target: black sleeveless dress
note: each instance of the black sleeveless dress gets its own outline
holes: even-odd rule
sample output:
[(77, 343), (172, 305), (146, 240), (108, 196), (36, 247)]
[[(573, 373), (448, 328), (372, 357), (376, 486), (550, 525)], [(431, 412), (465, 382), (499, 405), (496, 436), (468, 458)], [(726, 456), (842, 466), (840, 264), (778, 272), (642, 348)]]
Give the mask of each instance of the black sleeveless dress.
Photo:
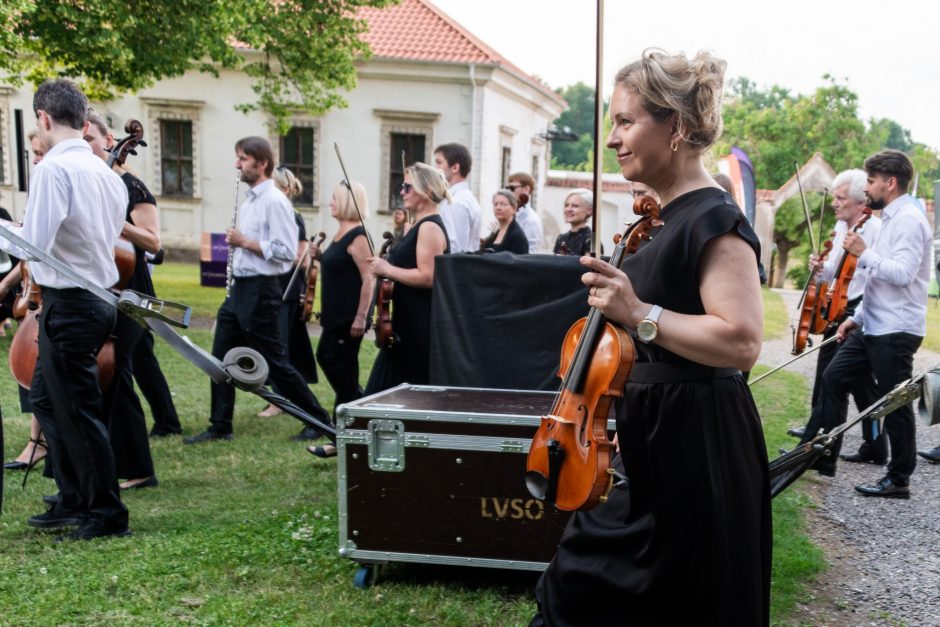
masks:
[[(429, 380), (430, 328), (432, 289), (412, 287), (399, 282), (394, 285), (392, 301), (392, 328), (399, 341), (390, 349), (381, 349), (373, 367), (366, 390), (367, 395), (379, 392), (404, 382), (415, 384), (427, 384)], [(416, 249), (419, 231), (427, 222), (433, 222), (443, 231), (446, 241), (447, 232), (440, 215), (432, 215), (422, 219), (415, 224), (389, 254), (388, 261), (395, 266), (408, 269), (417, 267)], [(449, 253), (449, 244), (447, 242), (444, 253)]]
[[(693, 363), (655, 345), (636, 341), (636, 362), (617, 408), (617, 427), (623, 466), (630, 483), (628, 490), (613, 490), (609, 502), (573, 516), (553, 560), (540, 581), (536, 593), (540, 611), (532, 624), (567, 625), (738, 625), (752, 627), (768, 624), (771, 553), (771, 519), (767, 457), (759, 416), (743, 376)], [(726, 233), (736, 233), (759, 254), (759, 240), (729, 195), (720, 190), (709, 188), (689, 192), (662, 208), (664, 224), (647, 244), (622, 264), (640, 299), (680, 313), (704, 314), (699, 291), (699, 262), (706, 243)]]

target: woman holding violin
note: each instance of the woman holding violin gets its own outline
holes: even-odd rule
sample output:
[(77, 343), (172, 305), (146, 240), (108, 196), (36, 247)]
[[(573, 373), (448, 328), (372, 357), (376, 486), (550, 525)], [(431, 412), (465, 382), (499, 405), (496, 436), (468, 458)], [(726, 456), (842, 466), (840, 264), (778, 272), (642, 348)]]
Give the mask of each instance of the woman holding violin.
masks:
[(693, 58), (652, 49), (617, 73), (609, 110), (613, 125), (606, 145), (615, 152), (625, 178), (647, 184), (660, 193), (662, 226), (617, 268), (597, 259), (582, 256), (590, 305), (635, 338), (635, 361), (616, 407), (617, 436), (626, 489), (613, 489), (607, 502), (573, 515), (553, 560), (536, 588), (539, 611), (532, 625), (644, 625), (729, 624), (756, 626), (768, 624), (771, 551), (771, 520), (767, 457), (758, 413), (741, 373), (756, 363), (762, 340), (762, 304), (757, 268), (759, 241), (733, 199), (717, 186), (703, 165), (702, 154), (720, 137), (724, 62), (702, 51)]
[[(356, 400), (364, 394), (359, 384), (359, 367), (358, 358), (361, 342), (368, 325), (367, 319), (372, 301), (374, 282), (369, 261), (370, 251), (366, 233), (361, 221), (368, 217), (368, 201), (364, 185), (351, 180), (351, 190), (344, 181), (334, 186), (329, 204), (331, 216), (338, 222), (337, 231), (327, 248), (321, 252), (316, 248), (312, 254), (319, 257), (321, 289), (321, 332), (316, 354), (318, 362), (335, 393), (334, 416), (336, 406)], [(328, 445), (307, 447), (310, 452), (319, 457), (331, 457), (336, 455), (336, 446)]]
[[(289, 361), (309, 385), (318, 381), (316, 364), (302, 309), (305, 291), (304, 270), (312, 261), (307, 261), (307, 236), (305, 222), (300, 212), (294, 210), (294, 218), (298, 228), (299, 238), (297, 250), (291, 271), (279, 276), (283, 295), (279, 321), (281, 336), (284, 340)], [(303, 185), (286, 166), (278, 166), (273, 170), (272, 179), (275, 185), (292, 201), (302, 193)], [(271, 417), (283, 413), (281, 409), (270, 404), (256, 415), (260, 417)]]
[[(115, 361), (114, 377), (110, 387), (104, 391), (104, 405), (118, 477), (127, 479), (119, 486), (123, 489), (153, 487), (158, 485), (151, 454), (145, 414), (133, 386), (132, 353), (145, 332), (141, 326), (123, 313), (118, 313), (113, 333)], [(133, 271), (125, 287), (150, 296), (156, 295), (145, 257), (146, 252), (156, 253), (161, 247), (159, 217), (155, 199), (141, 180), (122, 167), (125, 154), (117, 155), (115, 151), (115, 140), (111, 129), (99, 114), (89, 108), (86, 115), (87, 127), (84, 138), (98, 157), (110, 164), (126, 186), (129, 198), (126, 210), (126, 219), (121, 234), (133, 247)]]
[(481, 242), (481, 251), (492, 251), (499, 252), (506, 251), (518, 254), (527, 254), (529, 250), (529, 244), (525, 233), (519, 225), (515, 218), (518, 207), (518, 201), (513, 193), (507, 189), (500, 189), (492, 196), (493, 212), (496, 219), (496, 227), (490, 235)]
[(375, 277), (386, 277), (394, 282), (392, 301), (392, 328), (397, 340), (392, 346), (382, 347), (373, 367), (365, 393), (372, 394), (392, 387), (400, 383), (427, 384), (429, 379), (431, 294), (434, 277), (434, 260), (436, 256), (448, 253), (450, 249), (445, 227), (437, 208), (440, 201), (451, 198), (446, 181), (440, 171), (424, 163), (418, 162), (405, 169), (401, 193), (404, 208), (415, 217), (414, 224), (386, 259), (371, 256), (368, 261)]

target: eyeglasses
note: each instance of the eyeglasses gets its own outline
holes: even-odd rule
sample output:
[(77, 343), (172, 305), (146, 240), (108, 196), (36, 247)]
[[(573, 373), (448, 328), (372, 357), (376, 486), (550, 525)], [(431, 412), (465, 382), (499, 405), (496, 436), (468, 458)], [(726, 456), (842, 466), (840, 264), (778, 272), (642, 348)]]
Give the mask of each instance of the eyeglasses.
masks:
[(523, 186), (519, 184), (506, 184), (505, 188), (513, 192), (517, 189)]
[(401, 184), (401, 191), (406, 194), (411, 192), (414, 189), (412, 184), (406, 182)]

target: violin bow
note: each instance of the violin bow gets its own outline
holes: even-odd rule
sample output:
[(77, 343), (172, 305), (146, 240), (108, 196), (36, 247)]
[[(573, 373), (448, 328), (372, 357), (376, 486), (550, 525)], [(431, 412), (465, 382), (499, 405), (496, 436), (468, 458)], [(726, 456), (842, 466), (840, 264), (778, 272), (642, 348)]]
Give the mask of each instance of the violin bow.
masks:
[(798, 355), (753, 379), (748, 382), (748, 386), (752, 386), (770, 375), (780, 370), (790, 364), (820, 349), (830, 343), (837, 340), (837, 336), (834, 335), (829, 338), (809, 349), (804, 351)]
[(819, 223), (819, 230), (818, 241), (821, 242), (823, 241), (824, 226), (824, 215), (829, 192), (828, 187), (824, 187), (824, 194), (820, 210)]
[[(403, 181), (404, 179), (404, 173), (407, 168), (406, 161), (406, 153), (404, 149), (401, 152), (402, 169)], [(409, 215), (409, 212), (406, 211), (406, 218), (408, 221), (409, 225), (414, 226), (414, 215)]]
[(361, 224), (365, 233), (367, 243), (372, 257), (375, 257), (375, 248), (371, 237), (365, 224), (361, 211), (349, 178), (343, 161), (338, 143), (334, 143), (334, 148), (341, 168), (343, 173), (345, 184), (350, 193), (354, 205)]
[(807, 231), (809, 235), (811, 246), (813, 251), (817, 251), (819, 247), (818, 242), (814, 239), (814, 235), (811, 221), (811, 217), (801, 182), (799, 172), (799, 165), (797, 161), (794, 161), (795, 174), (799, 190), (807, 226)]
[(602, 190), (603, 155), (604, 144), (603, 133), (604, 126), (603, 121), (604, 106), (603, 99), (603, 34), (604, 0), (597, 0), (596, 7), (596, 86), (594, 120), (594, 127), (595, 136), (593, 165), (594, 169), (593, 176), (594, 207), (592, 214), (592, 226), (591, 257), (600, 258), (600, 242), (599, 215), (601, 206)]

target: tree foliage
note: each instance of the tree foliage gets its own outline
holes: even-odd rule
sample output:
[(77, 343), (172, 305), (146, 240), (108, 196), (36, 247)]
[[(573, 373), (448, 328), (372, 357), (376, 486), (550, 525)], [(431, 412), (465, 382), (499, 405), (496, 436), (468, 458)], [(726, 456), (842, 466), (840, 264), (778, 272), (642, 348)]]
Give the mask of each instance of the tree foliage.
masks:
[[(552, 168), (579, 171), (593, 171), (595, 135), (594, 128), (595, 89), (580, 82), (566, 88), (557, 91), (569, 103), (569, 108), (556, 119), (553, 124), (556, 128), (569, 130), (579, 136), (577, 141), (552, 141)], [(605, 149), (603, 153), (603, 171), (610, 173), (621, 172), (614, 152)], [(608, 113), (609, 100), (604, 105), (604, 134), (606, 138), (612, 128)]]
[(35, 83), (49, 77), (64, 76), (78, 79), (92, 98), (105, 99), (117, 93), (138, 91), (161, 79), (179, 76), (191, 69), (217, 74), (219, 68), (242, 68), (252, 79), (257, 101), (238, 105), (241, 110), (265, 109), (284, 127), (288, 114), (299, 109), (315, 114), (346, 104), (338, 91), (353, 89), (356, 79), (355, 60), (368, 57), (369, 47), (358, 37), (368, 26), (355, 16), (359, 6), (384, 7), (395, 0), (156, 0), (3, 0), (0, 8), (0, 53), (0, 66), (15, 83), (25, 79)]
[(861, 167), (866, 157), (887, 147), (901, 150), (910, 155), (920, 178), (917, 194), (924, 197), (933, 197), (930, 181), (940, 176), (935, 151), (913, 140), (909, 131), (891, 119), (873, 119), (865, 122), (859, 117), (857, 94), (827, 74), (823, 85), (810, 95), (794, 95), (780, 85), (761, 90), (747, 78), (734, 79), (730, 82), (728, 91), (733, 101), (723, 109), (725, 131), (715, 148), (718, 155), (727, 154), (732, 146), (738, 146), (748, 153), (754, 165), (758, 188), (777, 189), (793, 175), (793, 162), (803, 163), (817, 151), (837, 171)]

